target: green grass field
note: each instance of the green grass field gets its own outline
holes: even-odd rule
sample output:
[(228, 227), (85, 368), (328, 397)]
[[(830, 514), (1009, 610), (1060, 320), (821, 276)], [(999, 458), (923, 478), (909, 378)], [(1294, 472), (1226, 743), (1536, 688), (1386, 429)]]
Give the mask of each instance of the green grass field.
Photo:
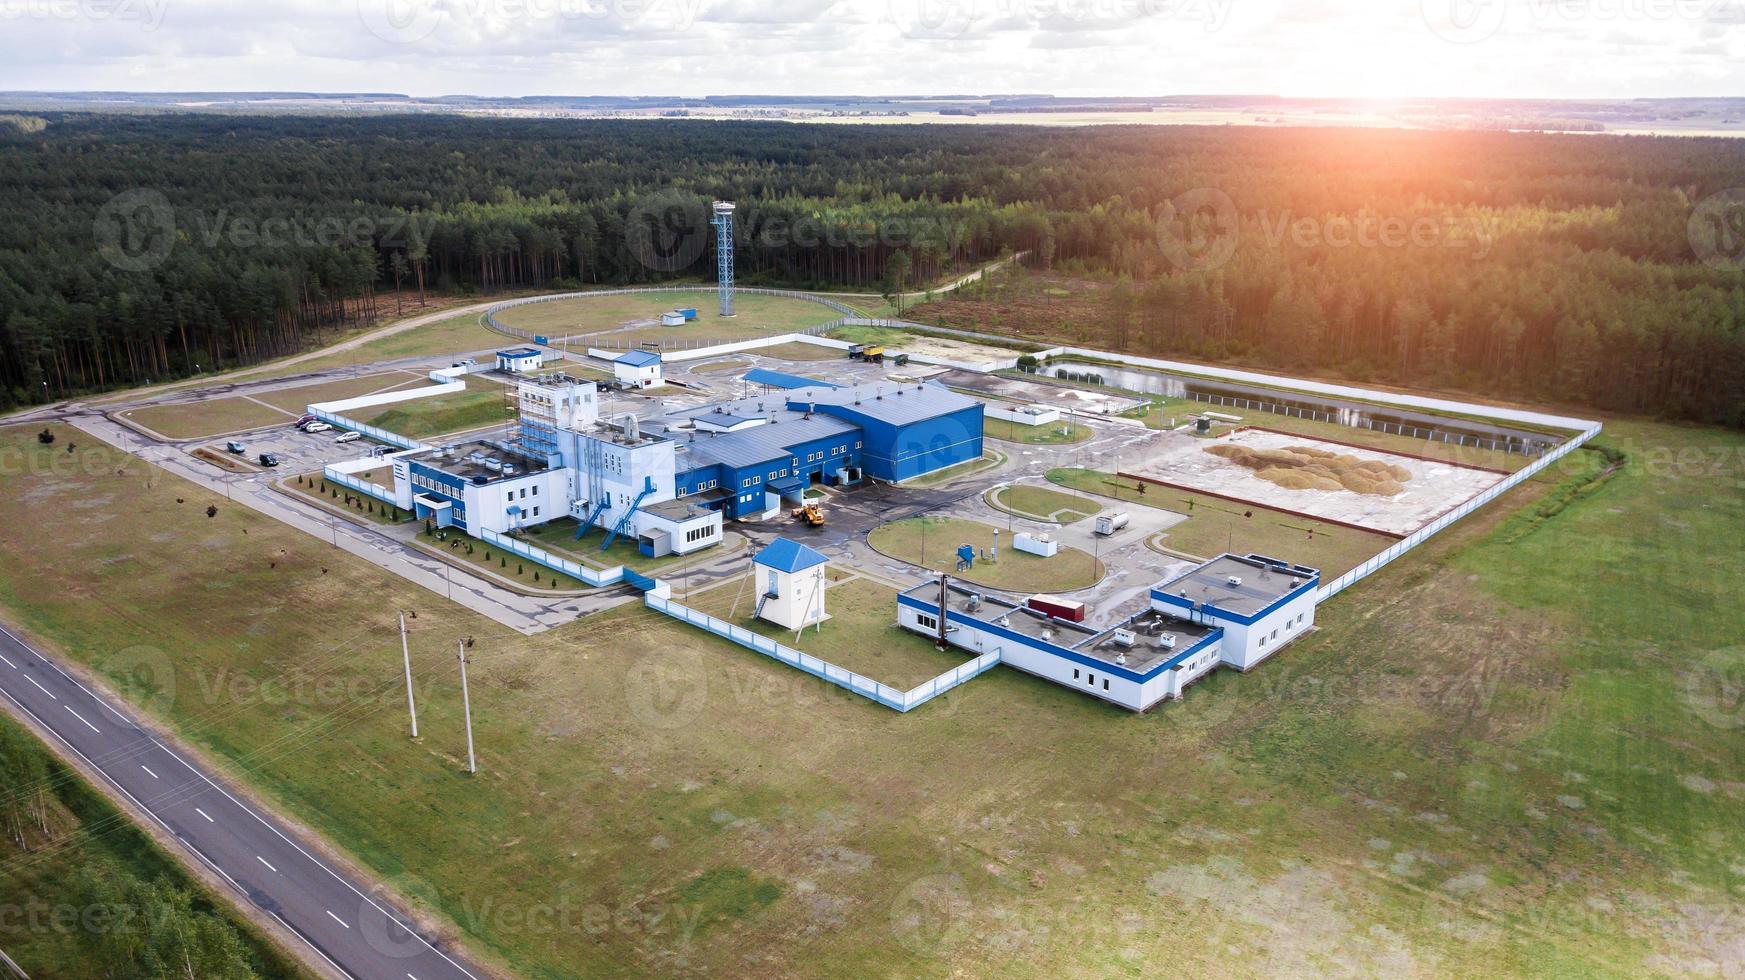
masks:
[(490, 387), (484, 390), (471, 390), (394, 404), (378, 414), (358, 421), (405, 436), (419, 439), (510, 423), (514, 417), (509, 410), (501, 388)]
[[(125, 689), (144, 647), (164, 652), (168, 690), (134, 692), (187, 740), (415, 901), (446, 933), (517, 975), (672, 974), (959, 976), (1430, 974), (1600, 976), (1726, 972), (1745, 938), (1738, 898), (1745, 841), (1744, 609), (1745, 435), (1703, 429), (1614, 421), (1604, 439), (1628, 460), (1597, 484), (1604, 461), (1586, 451), (1320, 608), (1318, 630), (1250, 674), (1217, 673), (1176, 703), (1137, 717), (1004, 667), (903, 716), (633, 605), (524, 638), (317, 540), (96, 445), (36, 447), (33, 428), (1, 430), (0, 517), (10, 527), (54, 527), (54, 549), (27, 535), (0, 536), (0, 602), (14, 621)], [(412, 646), (422, 738), (406, 738), (395, 609), (416, 610)], [(467, 635), (481, 773), (466, 777), (454, 640)]]
[(180, 404), (153, 406), (119, 412), (119, 416), (135, 422), (170, 439), (187, 439), (204, 438), (279, 424), (291, 424), (299, 416), (238, 396)]
[(989, 418), (984, 420), (984, 432), (986, 436), (1004, 441), (1030, 445), (1060, 445), (1073, 444), (1089, 440), (1094, 433), (1090, 428), (1079, 423), (1067, 421), (1037, 426), (1030, 426), (1003, 419)]
[(1041, 487), (1024, 485), (1012, 485), (991, 490), (986, 497), (989, 504), (997, 509), (1034, 520), (1064, 524), (1068, 524), (1091, 517), (1101, 509), (1102, 502), (1095, 497), (1087, 498)]
[(253, 397), (284, 411), (302, 414), (310, 404), (343, 400), (381, 392), (428, 386), (430, 383), (425, 376), (403, 372), (386, 372), (353, 378), (349, 377), (313, 385), (306, 385), (261, 393)]
[[(1106, 569), (1090, 553), (1063, 546), (1055, 556), (1047, 559), (1017, 551), (1005, 529), (957, 518), (923, 517), (883, 524), (868, 535), (868, 542), (883, 554), (938, 572), (951, 572), (955, 577), (991, 588), (1021, 593), (1068, 592), (1093, 586), (1101, 579)], [(979, 551), (993, 547), (995, 530), (1001, 531), (999, 559), (994, 562), (976, 561), (972, 571), (956, 572), (957, 551), (962, 544), (970, 544)]]
[(801, 634), (753, 617), (758, 594), (757, 587), (748, 575), (688, 597), (680, 593), (677, 599), (690, 607), (740, 625), (796, 649), (904, 691), (965, 663), (966, 657), (957, 651), (940, 652), (930, 640), (896, 626), (896, 590), (858, 577), (831, 586), (825, 590), (825, 609), (830, 618), (819, 627), (809, 627)]
[[(340, 512), (351, 518), (382, 525), (401, 523), (411, 518), (411, 512), (400, 510), (394, 506), (326, 481), (317, 473), (283, 478), (276, 484), (287, 492), (309, 499), (327, 509)], [(387, 487), (392, 487), (391, 471), (385, 473), (377, 472), (356, 475), (361, 479), (365, 479)]]
[[(827, 306), (800, 299), (740, 292), (735, 301), (736, 317), (723, 319), (714, 312), (715, 295), (708, 291), (676, 291), (600, 296), (524, 305), (506, 310), (497, 316), (500, 323), (553, 338), (606, 334), (615, 342), (632, 344), (696, 339), (743, 340), (786, 333), (838, 319), (841, 315)], [(699, 309), (699, 318), (681, 327), (663, 327), (658, 320), (663, 312), (688, 306)]]

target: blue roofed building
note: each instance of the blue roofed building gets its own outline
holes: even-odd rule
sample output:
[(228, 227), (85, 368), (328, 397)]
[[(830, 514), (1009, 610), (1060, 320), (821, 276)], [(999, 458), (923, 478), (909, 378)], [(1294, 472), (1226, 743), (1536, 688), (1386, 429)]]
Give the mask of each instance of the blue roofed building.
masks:
[(801, 543), (785, 538), (778, 538), (753, 558), (759, 591), (755, 616), (796, 631), (820, 623), (829, 618), (825, 611), (826, 576), (827, 556)]
[(614, 377), (621, 385), (631, 388), (646, 388), (658, 386), (663, 383), (663, 373), (662, 358), (659, 353), (643, 350), (633, 350), (619, 356), (613, 361)]

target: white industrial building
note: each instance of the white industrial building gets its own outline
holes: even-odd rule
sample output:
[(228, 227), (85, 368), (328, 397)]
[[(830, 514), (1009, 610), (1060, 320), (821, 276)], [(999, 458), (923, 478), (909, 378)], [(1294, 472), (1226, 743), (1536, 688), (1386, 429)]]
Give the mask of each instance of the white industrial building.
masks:
[(957, 585), (929, 582), (898, 595), (898, 622), (902, 627), (978, 655), (996, 651), (1007, 665), (1135, 711), (1145, 711), (1164, 699), (1180, 699), (1189, 685), (1220, 665), (1248, 671), (1313, 626), (1320, 572), (1258, 555), (1223, 555), (1151, 590), (1151, 609), (1110, 629), (1096, 630)]
[(635, 350), (621, 355), (613, 360), (614, 379), (624, 387), (639, 389), (660, 386), (663, 382), (663, 362), (660, 354), (651, 351)]
[(822, 623), (829, 618), (825, 608), (827, 556), (803, 544), (784, 538), (778, 538), (753, 558), (754, 576), (760, 590), (755, 616), (788, 629), (799, 630)]

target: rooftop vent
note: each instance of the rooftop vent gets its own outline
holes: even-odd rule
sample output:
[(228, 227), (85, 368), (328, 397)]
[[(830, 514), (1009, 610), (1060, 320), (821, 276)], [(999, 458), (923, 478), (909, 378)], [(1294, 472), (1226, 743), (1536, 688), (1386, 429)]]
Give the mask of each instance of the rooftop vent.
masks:
[(1165, 633), (1158, 637), (1157, 645), (1161, 648), (1167, 650), (1174, 649), (1176, 645), (1176, 636), (1172, 633)]
[(1240, 576), (1232, 575), (1227, 578), (1228, 585), (1232, 587), (1238, 587), (1242, 585), (1243, 580)]
[(1124, 629), (1116, 629), (1111, 636), (1111, 640), (1115, 645), (1124, 649), (1131, 649), (1137, 644), (1137, 636), (1134, 632)]

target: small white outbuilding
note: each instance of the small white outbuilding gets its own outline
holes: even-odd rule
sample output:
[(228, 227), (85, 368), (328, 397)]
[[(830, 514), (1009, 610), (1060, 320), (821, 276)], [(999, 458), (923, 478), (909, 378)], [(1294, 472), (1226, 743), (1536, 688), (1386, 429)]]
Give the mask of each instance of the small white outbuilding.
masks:
[(757, 617), (788, 629), (797, 630), (820, 623), (829, 618), (825, 610), (826, 574), (828, 557), (801, 543), (784, 538), (778, 538), (753, 558), (755, 583), (758, 590)]

